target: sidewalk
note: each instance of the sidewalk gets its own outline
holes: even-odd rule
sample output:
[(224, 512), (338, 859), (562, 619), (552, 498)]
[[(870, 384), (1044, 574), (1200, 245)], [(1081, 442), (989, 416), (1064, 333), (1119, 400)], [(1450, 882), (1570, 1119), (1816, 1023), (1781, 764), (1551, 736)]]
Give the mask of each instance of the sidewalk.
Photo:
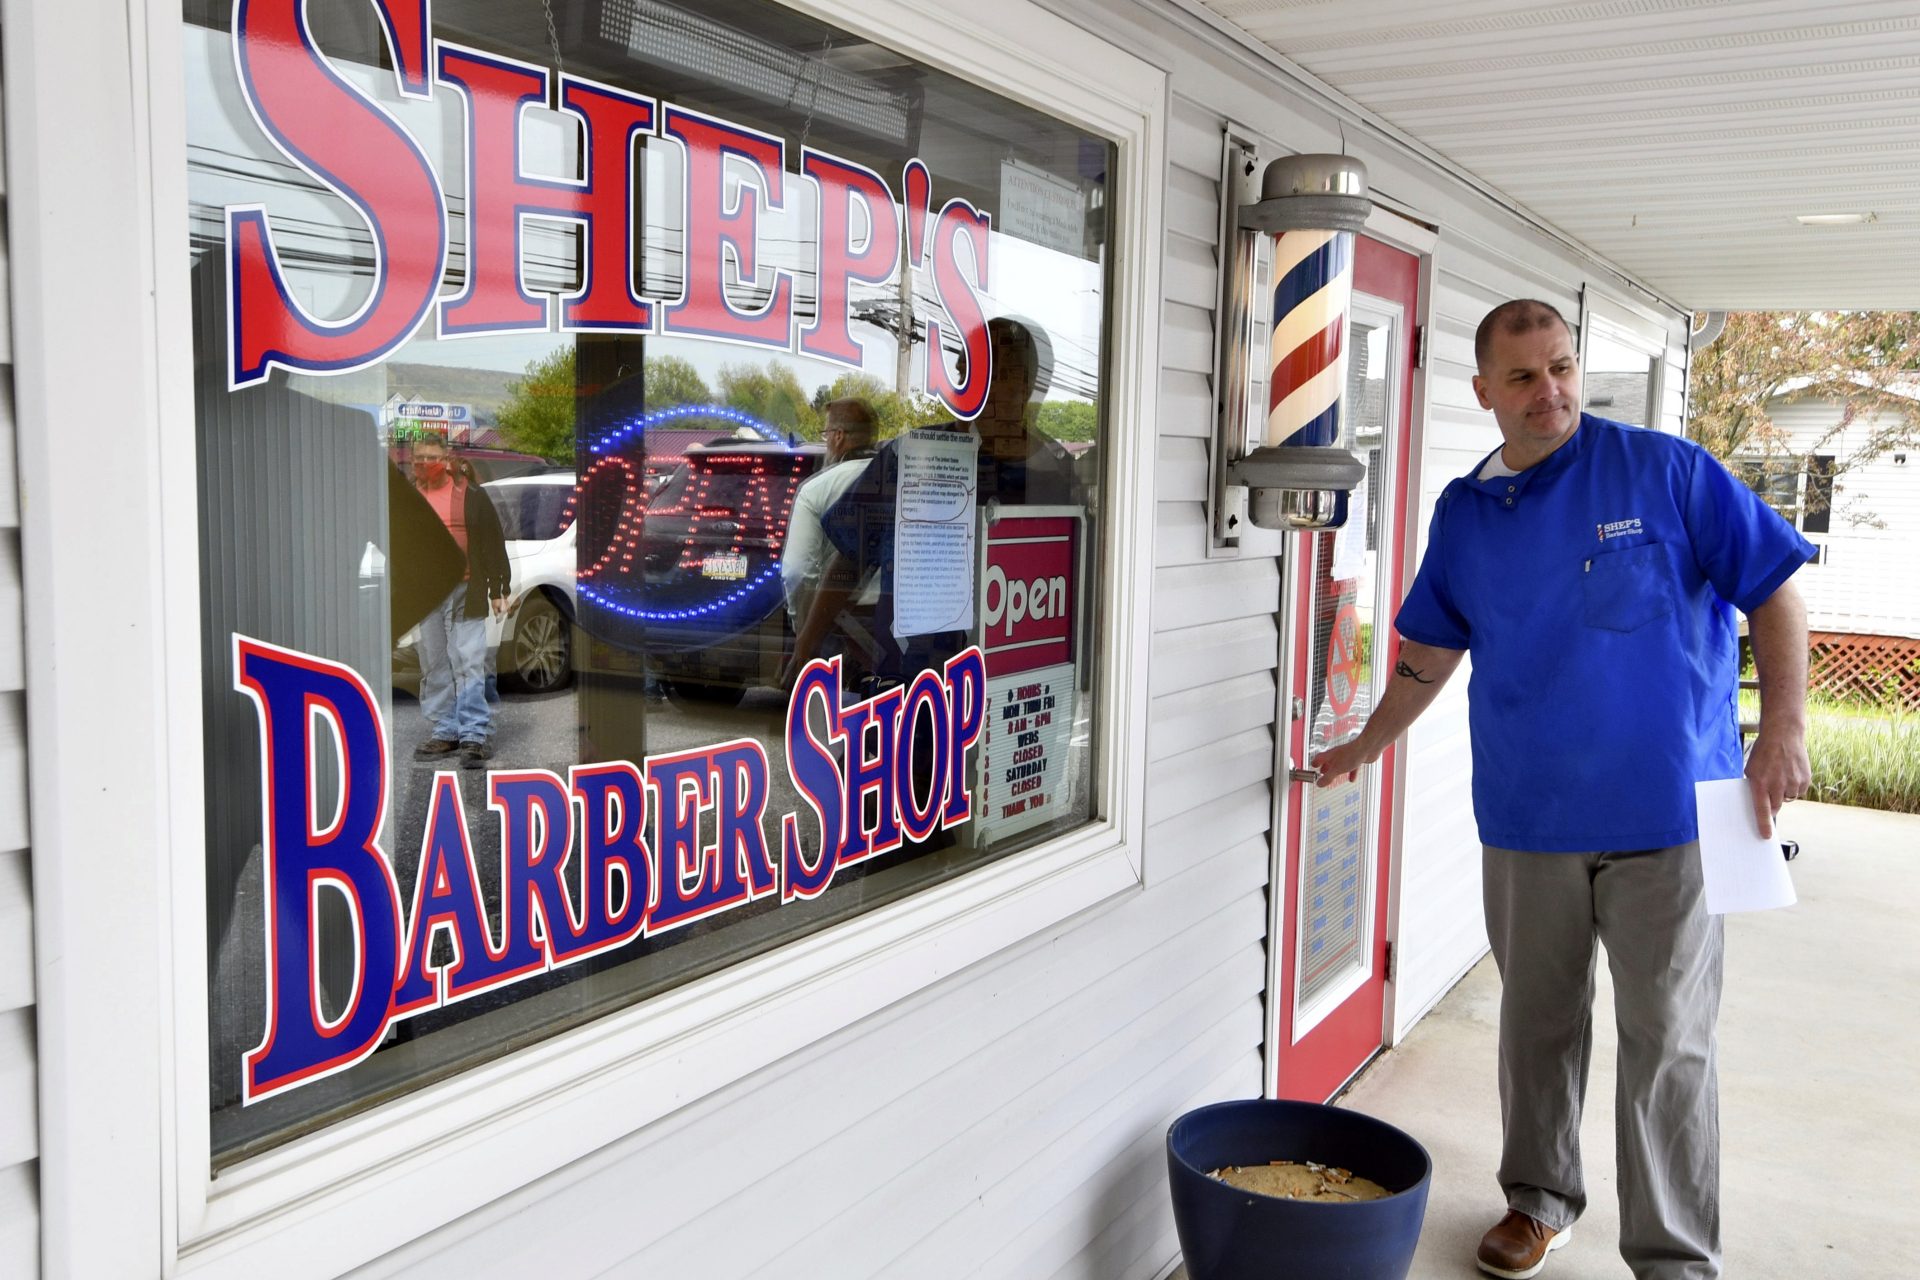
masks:
[[(1915, 1205), (1920, 1205), (1920, 850), (1920, 817), (1800, 802), (1788, 807), (1782, 829), (1806, 850), (1792, 868), (1800, 902), (1788, 910), (1730, 917), (1720, 1047), (1725, 1275), (1732, 1280), (1905, 1280), (1920, 1274)], [(1341, 1102), (1400, 1125), (1425, 1143), (1436, 1164), (1426, 1222), (1411, 1280), (1448, 1280), (1478, 1275), (1471, 1260), (1479, 1237), (1501, 1210), (1494, 1178), (1500, 1140), (1494, 1060), (1499, 980), (1487, 958), (1396, 1047), (1366, 1071)], [(1599, 971), (1593, 1066), (1583, 1130), (1590, 1203), (1570, 1245), (1550, 1258), (1542, 1280), (1618, 1280), (1628, 1274), (1618, 1255), (1613, 1149), (1614, 1036), (1605, 961)]]

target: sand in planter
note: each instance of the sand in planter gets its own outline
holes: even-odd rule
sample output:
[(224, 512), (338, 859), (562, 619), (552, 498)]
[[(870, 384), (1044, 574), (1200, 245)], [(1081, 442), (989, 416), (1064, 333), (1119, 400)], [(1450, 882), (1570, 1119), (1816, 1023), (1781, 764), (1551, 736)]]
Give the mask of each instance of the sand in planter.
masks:
[(1340, 1168), (1313, 1163), (1280, 1160), (1257, 1166), (1229, 1166), (1212, 1171), (1211, 1176), (1244, 1191), (1286, 1199), (1333, 1202), (1376, 1200), (1392, 1194), (1378, 1183)]

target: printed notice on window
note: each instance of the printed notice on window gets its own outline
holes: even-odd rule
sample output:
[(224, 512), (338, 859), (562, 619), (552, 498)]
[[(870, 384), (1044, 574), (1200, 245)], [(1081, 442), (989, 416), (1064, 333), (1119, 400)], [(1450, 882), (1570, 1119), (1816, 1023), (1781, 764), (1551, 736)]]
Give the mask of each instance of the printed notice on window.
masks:
[(978, 440), (970, 433), (919, 430), (899, 437), (895, 529), (895, 591), (893, 632), (897, 641), (918, 635), (971, 630), (974, 623), (975, 518)]

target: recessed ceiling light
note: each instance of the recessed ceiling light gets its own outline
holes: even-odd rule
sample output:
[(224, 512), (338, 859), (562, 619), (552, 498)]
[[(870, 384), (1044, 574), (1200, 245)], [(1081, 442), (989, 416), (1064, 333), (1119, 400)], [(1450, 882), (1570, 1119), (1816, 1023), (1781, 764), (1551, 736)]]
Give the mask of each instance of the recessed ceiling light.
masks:
[(1831, 213), (1796, 215), (1796, 220), (1803, 225), (1815, 226), (1854, 225), (1877, 221), (1876, 214), (1869, 213)]

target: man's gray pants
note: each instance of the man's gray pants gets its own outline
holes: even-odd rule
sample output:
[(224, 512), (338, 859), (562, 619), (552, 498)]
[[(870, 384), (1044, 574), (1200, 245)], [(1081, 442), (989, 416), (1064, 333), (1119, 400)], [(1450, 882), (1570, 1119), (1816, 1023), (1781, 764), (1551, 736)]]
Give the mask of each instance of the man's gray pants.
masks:
[(1719, 1148), (1715, 1035), (1723, 972), (1723, 921), (1705, 910), (1697, 844), (1644, 852), (1571, 854), (1482, 849), (1487, 932), (1503, 985), (1500, 1019), (1499, 1074), (1504, 1140), (1499, 1179), (1510, 1206), (1557, 1230), (1571, 1224), (1586, 1207), (1578, 1134), (1591, 1057), (1596, 938), (1606, 946), (1613, 981), (1618, 1037), (1616, 1128), (1621, 1253), (1638, 1280), (1706, 1280), (1720, 1275)]

